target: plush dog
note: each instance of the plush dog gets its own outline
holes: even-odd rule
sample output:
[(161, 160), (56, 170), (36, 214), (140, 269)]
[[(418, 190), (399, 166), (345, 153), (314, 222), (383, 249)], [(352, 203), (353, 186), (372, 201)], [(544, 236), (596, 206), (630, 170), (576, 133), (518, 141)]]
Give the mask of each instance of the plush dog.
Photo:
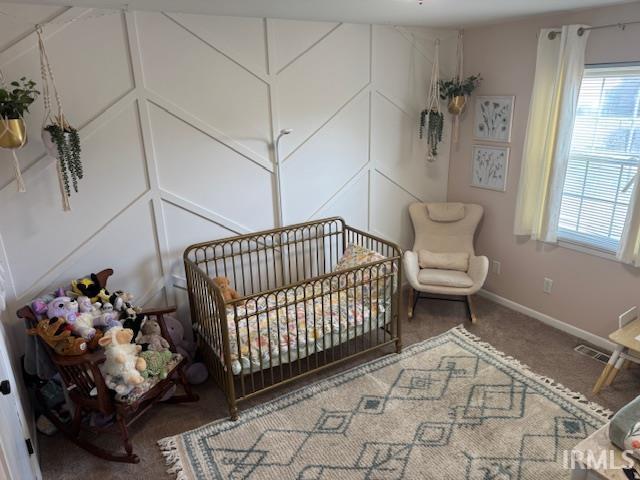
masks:
[(237, 291), (230, 286), (230, 282), (228, 278), (223, 276), (219, 276), (212, 279), (214, 283), (220, 289), (223, 299), (228, 303), (232, 303), (237, 300), (241, 298)]
[(169, 343), (162, 335), (160, 326), (157, 321), (147, 319), (141, 327), (140, 334), (136, 340), (136, 343), (143, 346), (143, 350), (158, 351), (168, 350), (169, 346)]
[(57, 354), (65, 356), (75, 356), (84, 354), (87, 350), (87, 343), (85, 339), (72, 336), (69, 330), (64, 329), (65, 320), (61, 318), (55, 318), (53, 319), (44, 319), (40, 320), (35, 328), (27, 330), (28, 335), (39, 335)]

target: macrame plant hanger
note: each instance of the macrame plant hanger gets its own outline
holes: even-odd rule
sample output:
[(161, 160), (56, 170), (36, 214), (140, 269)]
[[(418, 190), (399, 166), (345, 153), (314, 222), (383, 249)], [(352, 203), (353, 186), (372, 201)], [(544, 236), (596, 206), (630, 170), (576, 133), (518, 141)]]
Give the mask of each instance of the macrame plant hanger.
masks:
[[(429, 125), (433, 120), (433, 116), (430, 112), (437, 112), (438, 118), (442, 119), (442, 114), (440, 106), (440, 90), (439, 67), (439, 51), (440, 39), (435, 40), (434, 56), (428, 97), (427, 102), (427, 111), (429, 112), (427, 115), (428, 123)], [(437, 153), (437, 144), (440, 140), (436, 138), (432, 138), (432, 135), (428, 134), (427, 139), (428, 146), (426, 156), (427, 161), (432, 162), (435, 160)], [(427, 128), (428, 133), (433, 126), (428, 125)]]
[[(457, 62), (455, 78), (456, 83), (459, 84), (464, 75), (463, 68), (463, 30), (459, 30), (458, 34), (457, 43), (457, 50), (456, 54), (457, 58)], [(454, 144), (457, 145), (459, 141), (459, 132), (460, 116), (463, 112), (461, 110), (459, 114), (453, 115), (453, 121), (452, 136)]]
[[(45, 47), (43, 36), (43, 30), (41, 25), (37, 25), (36, 30), (40, 55), (40, 60), (42, 83), (42, 93), (44, 104), (44, 112), (42, 129), (44, 137), (45, 127), (49, 124), (53, 123), (57, 124), (63, 129), (69, 126), (64, 115), (61, 99), (56, 87), (54, 78)], [(70, 211), (71, 209), (68, 195), (65, 188), (61, 160), (56, 157), (56, 166), (62, 200), (62, 206), (64, 211)], [(52, 116), (51, 95), (52, 90), (56, 103), (57, 115)], [(43, 142), (47, 145), (47, 140), (43, 138)]]
[[(26, 192), (26, 187), (21, 172), (21, 170), (17, 154), (17, 150), (23, 149), (27, 141), (26, 129), (22, 135), (17, 135), (13, 130), (9, 128), (9, 121), (0, 121), (0, 130), (1, 128), (0, 136), (9, 136), (13, 138), (14, 143), (18, 145), (10, 149), (13, 157), (14, 163), (15, 174), (18, 192)], [(0, 69), (0, 86), (5, 89), (8, 89), (2, 72)], [(25, 125), (24, 119), (22, 115), (19, 115), (23, 125)]]

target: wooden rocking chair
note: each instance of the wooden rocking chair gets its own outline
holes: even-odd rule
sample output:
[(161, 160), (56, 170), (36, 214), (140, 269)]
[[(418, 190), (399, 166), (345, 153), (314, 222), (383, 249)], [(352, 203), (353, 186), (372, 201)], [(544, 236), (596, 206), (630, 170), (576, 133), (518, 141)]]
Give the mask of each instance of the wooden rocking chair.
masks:
[[(175, 385), (181, 384), (185, 393), (168, 399), (164, 403), (194, 402), (198, 400), (198, 396), (193, 394), (184, 372), (185, 359), (181, 360), (170, 373), (167, 378), (159, 381), (133, 402), (116, 401), (114, 392), (107, 387), (99, 366), (105, 360), (104, 351), (91, 352), (78, 356), (61, 356), (56, 353), (38, 337), (61, 376), (70, 398), (75, 406), (71, 421), (67, 424), (63, 422), (53, 413), (45, 410), (44, 414), (69, 440), (97, 457), (116, 462), (139, 463), (139, 457), (134, 453), (128, 430), (129, 425), (162, 399)], [(109, 451), (90, 441), (83, 432), (94, 435), (98, 433), (118, 433), (121, 437), (125, 452)], [(175, 307), (143, 311), (147, 316), (152, 317), (159, 323), (163, 336), (169, 343), (171, 352), (177, 353), (168, 331), (163, 316), (175, 311)], [(94, 427), (87, 424), (87, 415), (93, 411), (107, 416), (112, 415), (114, 419), (105, 427)], [(26, 306), (17, 312), (18, 317), (26, 319), (33, 328), (38, 320), (30, 307)], [(114, 270), (108, 269), (97, 274), (101, 287), (106, 287), (107, 280)], [(39, 403), (44, 407), (46, 404), (40, 392), (36, 392)]]

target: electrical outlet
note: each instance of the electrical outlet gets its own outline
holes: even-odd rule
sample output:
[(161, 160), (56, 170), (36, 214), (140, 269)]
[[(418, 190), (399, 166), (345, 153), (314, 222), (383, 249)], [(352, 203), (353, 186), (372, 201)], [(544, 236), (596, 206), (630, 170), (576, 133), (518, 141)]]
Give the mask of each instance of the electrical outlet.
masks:
[(501, 262), (497, 260), (493, 260), (492, 263), (492, 272), (497, 275), (500, 275), (501, 273)]
[(552, 290), (553, 280), (550, 278), (545, 277), (544, 279), (543, 290), (544, 293), (550, 294)]

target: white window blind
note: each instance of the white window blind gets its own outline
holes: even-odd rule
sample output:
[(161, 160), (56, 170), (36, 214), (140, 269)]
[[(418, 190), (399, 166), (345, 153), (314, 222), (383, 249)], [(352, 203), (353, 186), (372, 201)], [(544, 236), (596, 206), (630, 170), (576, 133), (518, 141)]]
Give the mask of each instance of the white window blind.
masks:
[(632, 183), (637, 173), (640, 160), (640, 66), (587, 67), (581, 85), (571, 147), (562, 198), (558, 234), (560, 239), (587, 245), (608, 252), (615, 252), (618, 248), (625, 223), (632, 190)]

